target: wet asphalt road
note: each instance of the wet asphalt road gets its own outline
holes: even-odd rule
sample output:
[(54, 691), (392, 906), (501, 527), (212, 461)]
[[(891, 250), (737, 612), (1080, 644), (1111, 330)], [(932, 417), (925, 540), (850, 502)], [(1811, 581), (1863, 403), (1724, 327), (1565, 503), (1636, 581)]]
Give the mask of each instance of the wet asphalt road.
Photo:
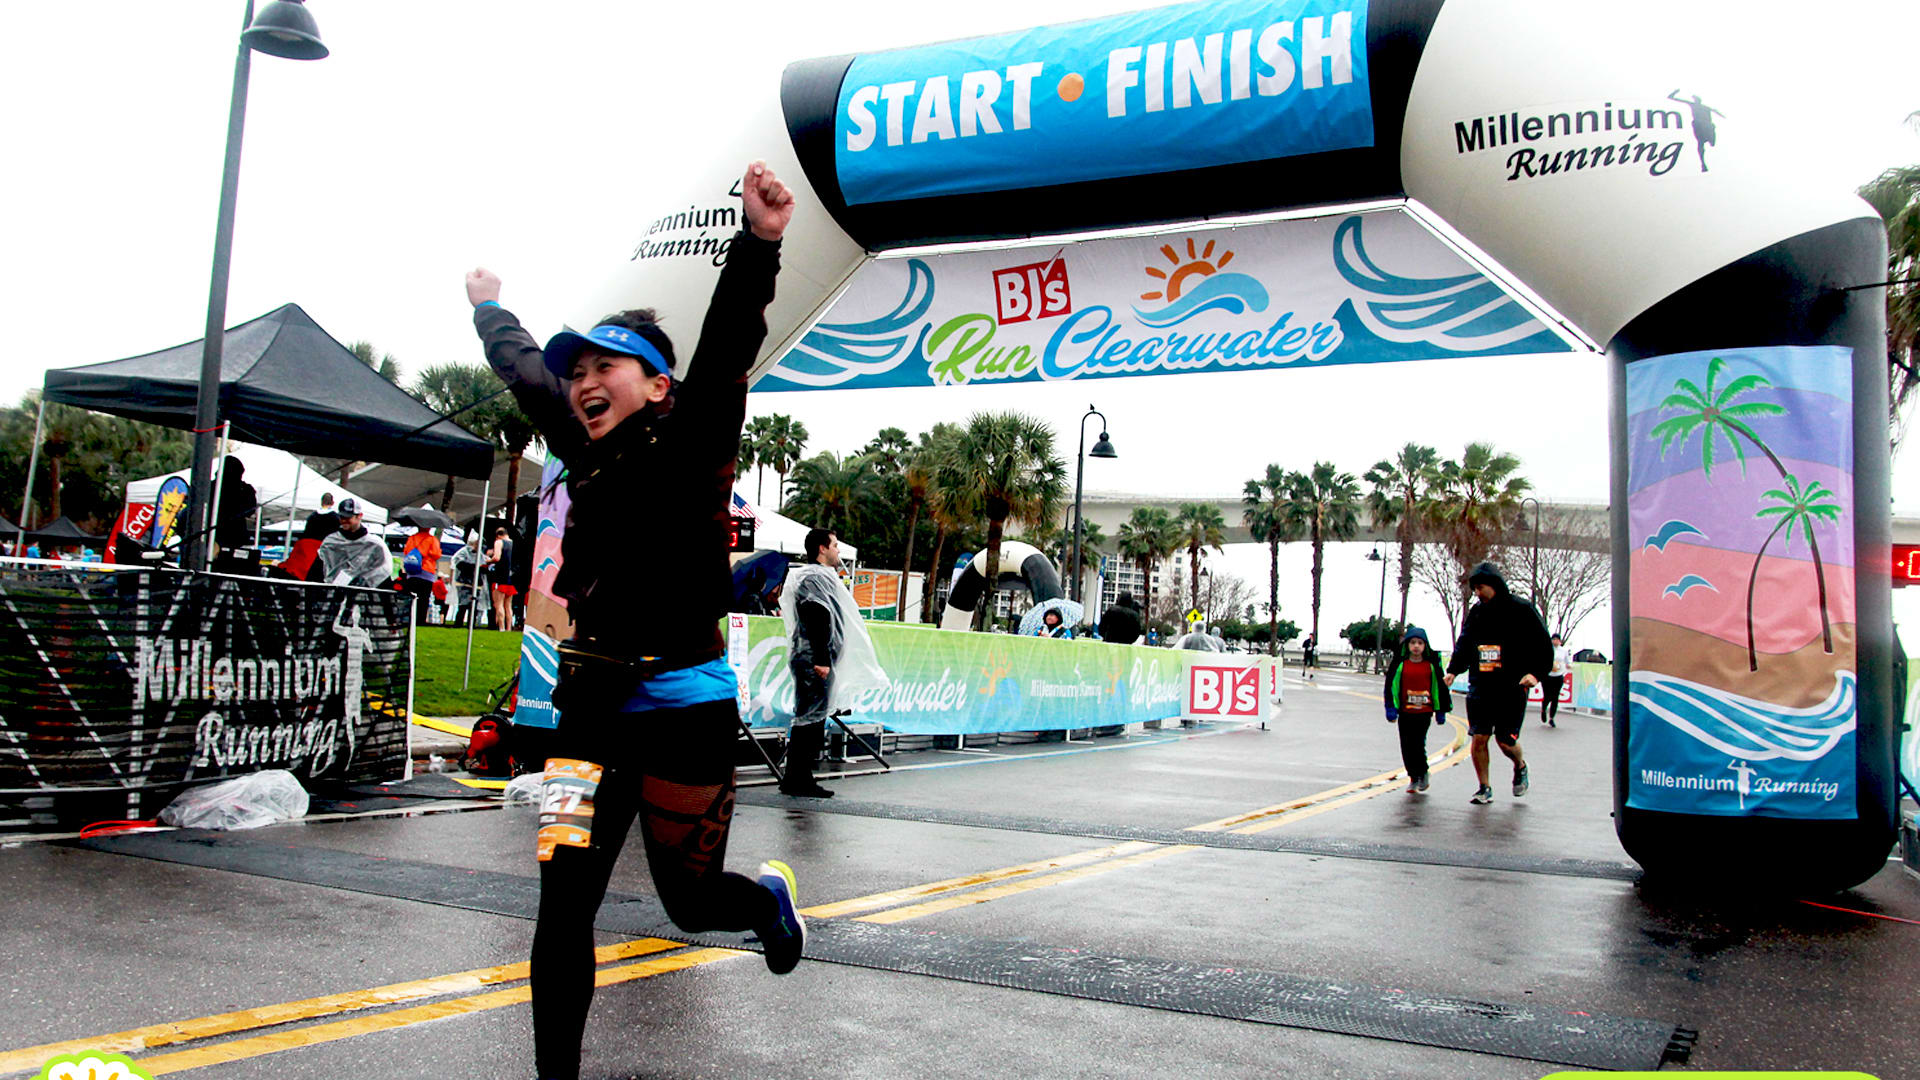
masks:
[[(1244, 1076), (1536, 1078), (1563, 1068), (1526, 1034), (1541, 1022), (1699, 1035), (1686, 1069), (1856, 1069), (1885, 1078), (1920, 1077), (1920, 1045), (1911, 1034), (1920, 964), (1920, 921), (1920, 885), (1897, 865), (1823, 909), (1797, 903), (1709, 904), (1642, 895), (1611, 832), (1607, 720), (1563, 713), (1559, 728), (1527, 727), (1534, 790), (1516, 801), (1496, 755), (1494, 805), (1471, 807), (1472, 767), (1456, 755), (1435, 772), (1431, 794), (1411, 797), (1383, 774), (1398, 769), (1394, 729), (1381, 720), (1373, 680), (1334, 674), (1290, 687), (1286, 715), (1269, 730), (1229, 728), (1082, 743), (902, 755), (893, 774), (840, 779), (834, 801), (787, 800), (762, 787), (743, 792), (728, 855), (736, 870), (776, 856), (794, 864), (806, 905), (865, 899), (813, 919), (821, 958), (777, 979), (753, 953), (634, 942), (657, 912), (639, 848), (628, 849), (611, 887), (630, 902), (602, 911), (600, 942), (631, 954), (606, 960), (586, 1040), (586, 1077), (985, 1077)], [(532, 1076), (524, 969), (531, 934), (532, 812), (510, 808), (284, 825), (202, 844), (158, 833), (149, 849), (28, 844), (0, 848), (8, 893), (0, 930), (11, 970), (0, 1012), (0, 1076), (33, 1074), (52, 1044), (123, 1045), (156, 1072), (209, 1077)], [(1367, 1002), (1385, 1002), (1387, 1022), (1355, 1035), (1323, 1029), (1362, 1019)], [(1429, 747), (1442, 755), (1456, 730), (1434, 729)]]

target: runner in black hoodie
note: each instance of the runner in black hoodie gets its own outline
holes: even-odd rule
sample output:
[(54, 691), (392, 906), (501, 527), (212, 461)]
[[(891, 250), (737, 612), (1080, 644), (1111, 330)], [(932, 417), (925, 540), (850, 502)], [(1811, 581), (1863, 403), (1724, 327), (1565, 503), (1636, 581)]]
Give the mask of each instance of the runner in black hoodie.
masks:
[[(539, 843), (541, 893), (530, 962), (535, 1055), (540, 1077), (577, 1078), (582, 1035), (595, 983), (594, 920), (629, 829), (638, 817), (656, 892), (667, 915), (683, 930), (756, 930), (775, 974), (793, 969), (805, 942), (791, 870), (779, 862), (762, 863), (757, 880), (724, 870), (726, 845), (734, 804), (734, 742), (738, 734), (737, 687), (718, 624), (733, 596), (728, 550), (729, 499), (746, 405), (747, 375), (767, 332), (763, 310), (773, 297), (780, 239), (793, 213), (793, 195), (762, 162), (754, 162), (740, 184), (747, 227), (731, 239), (690, 366), (676, 361), (672, 344), (645, 308), (615, 313), (584, 334), (564, 330), (542, 348), (498, 302), (501, 281), (485, 269), (469, 272), (465, 284), (488, 360), (564, 465), (570, 501), (554, 592), (567, 602), (575, 633), (563, 646), (554, 702), (560, 714), (544, 785)], [(630, 556), (633, 523), (679, 546), (671, 568)]]
[(1479, 805), (1492, 802), (1487, 741), (1491, 736), (1514, 765), (1513, 796), (1525, 796), (1529, 787), (1529, 771), (1518, 740), (1527, 710), (1527, 688), (1536, 685), (1551, 667), (1552, 651), (1547, 631), (1533, 604), (1512, 596), (1504, 579), (1492, 562), (1482, 562), (1468, 579), (1479, 602), (1467, 613), (1445, 681), (1451, 687), (1456, 675), (1472, 667), (1467, 703), (1472, 758), (1480, 786), (1471, 801)]

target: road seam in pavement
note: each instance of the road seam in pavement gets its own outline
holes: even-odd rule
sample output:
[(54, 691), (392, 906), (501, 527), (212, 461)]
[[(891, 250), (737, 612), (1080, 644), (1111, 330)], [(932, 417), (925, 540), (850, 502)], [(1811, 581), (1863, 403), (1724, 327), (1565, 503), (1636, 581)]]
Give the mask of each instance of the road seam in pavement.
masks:
[[(853, 921), (892, 924), (1032, 891), (1195, 850), (1203, 846), (1135, 841), (805, 909), (816, 918), (915, 900), (921, 901), (863, 916)], [(148, 1048), (304, 1020), (485, 985), (525, 977), (525, 962), (390, 986), (143, 1028), (89, 1040), (72, 1040), (0, 1054), (0, 1074), (32, 1068), (68, 1047), (103, 1050), (149, 1032), (173, 1034), (161, 1040), (133, 1042), (131, 1049)], [(523, 986), (215, 1044), (137, 1060), (154, 1075), (185, 1070), (529, 1002), (531, 988)], [(1387, 773), (1276, 807), (1194, 827), (1193, 831), (1260, 832), (1320, 812), (1385, 793)], [(699, 948), (658, 959), (596, 972), (596, 986), (632, 981), (751, 953), (724, 948)], [(654, 939), (644, 938), (608, 948), (655, 952)], [(1227, 824), (1275, 815), (1274, 819), (1228, 829)], [(377, 997), (432, 986), (445, 987), (404, 996)], [(13, 1063), (44, 1050), (46, 1055), (22, 1066)], [(595, 951), (597, 963), (613, 958), (603, 949)], [(676, 943), (664, 943), (667, 950), (683, 947)]]

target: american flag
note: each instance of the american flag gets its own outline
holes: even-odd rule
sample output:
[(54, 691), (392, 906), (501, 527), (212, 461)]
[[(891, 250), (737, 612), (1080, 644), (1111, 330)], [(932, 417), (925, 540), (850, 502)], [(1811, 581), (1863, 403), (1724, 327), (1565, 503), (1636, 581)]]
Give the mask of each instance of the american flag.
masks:
[(757, 523), (761, 520), (759, 515), (752, 505), (737, 492), (732, 492), (730, 512), (732, 517), (749, 519)]

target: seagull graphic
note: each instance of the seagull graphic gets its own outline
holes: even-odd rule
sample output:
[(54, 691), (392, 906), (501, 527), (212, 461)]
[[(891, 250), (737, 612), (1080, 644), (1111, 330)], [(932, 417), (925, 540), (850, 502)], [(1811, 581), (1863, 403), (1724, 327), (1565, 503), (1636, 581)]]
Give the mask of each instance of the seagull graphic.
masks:
[(1676, 596), (1683, 597), (1695, 587), (1705, 587), (1714, 592), (1719, 591), (1707, 579), (1695, 574), (1688, 574), (1676, 582), (1667, 586), (1663, 591), (1663, 596)]
[(1665, 545), (1681, 535), (1692, 534), (1700, 536), (1704, 539), (1707, 535), (1687, 522), (1676, 520), (1669, 520), (1643, 542), (1643, 548), (1652, 547), (1664, 552)]

